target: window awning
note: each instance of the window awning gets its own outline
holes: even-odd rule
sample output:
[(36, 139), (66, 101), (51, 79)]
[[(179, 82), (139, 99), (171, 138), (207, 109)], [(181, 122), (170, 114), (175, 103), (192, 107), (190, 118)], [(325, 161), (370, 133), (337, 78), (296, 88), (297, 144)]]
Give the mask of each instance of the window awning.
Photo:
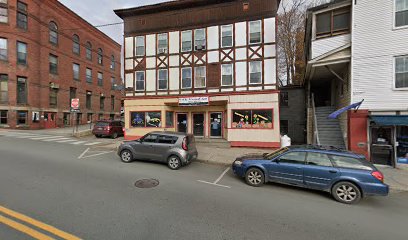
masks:
[(408, 115), (384, 115), (380, 116), (370, 116), (371, 121), (375, 122), (376, 125), (387, 126), (400, 126), (404, 125), (408, 126)]

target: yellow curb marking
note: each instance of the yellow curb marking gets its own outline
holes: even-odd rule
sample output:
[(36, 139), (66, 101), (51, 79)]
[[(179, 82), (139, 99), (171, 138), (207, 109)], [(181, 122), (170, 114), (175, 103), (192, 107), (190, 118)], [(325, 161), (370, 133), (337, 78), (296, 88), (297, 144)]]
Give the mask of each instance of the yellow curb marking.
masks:
[(54, 238), (52, 238), (41, 233), (37, 231), (22, 224), (7, 218), (1, 215), (0, 216), (0, 223), (2, 223), (11, 227), (32, 237), (36, 239), (43, 240), (54, 240)]

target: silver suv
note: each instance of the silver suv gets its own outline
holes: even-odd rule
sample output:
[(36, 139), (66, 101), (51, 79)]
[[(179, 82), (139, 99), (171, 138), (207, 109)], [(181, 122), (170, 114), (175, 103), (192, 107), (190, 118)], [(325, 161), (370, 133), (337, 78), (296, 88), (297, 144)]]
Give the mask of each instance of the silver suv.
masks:
[(118, 149), (118, 154), (123, 162), (129, 163), (136, 159), (139, 160), (147, 160), (167, 163), (168, 167), (173, 170), (179, 169), (180, 167), (189, 163), (197, 158), (198, 154), (195, 144), (195, 139), (193, 135), (184, 133), (170, 132), (152, 132), (147, 134), (138, 140), (132, 141), (126, 141), (121, 144)]

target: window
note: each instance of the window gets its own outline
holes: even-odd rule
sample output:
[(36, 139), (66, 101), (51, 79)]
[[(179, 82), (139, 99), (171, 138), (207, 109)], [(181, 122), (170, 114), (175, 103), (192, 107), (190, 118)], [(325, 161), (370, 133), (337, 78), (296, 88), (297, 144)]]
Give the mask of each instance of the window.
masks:
[(262, 41), (261, 21), (252, 21), (254, 22), (249, 22), (249, 42), (250, 44), (254, 44), (261, 43)]
[(336, 166), (342, 168), (360, 169), (363, 170), (373, 170), (370, 166), (366, 165), (361, 161), (358, 159), (350, 157), (342, 156), (331, 155), (331, 158)]
[(165, 34), (159, 34), (158, 37), (158, 54), (164, 54), (168, 52), (167, 47), (168, 49), (168, 37), (167, 33), (163, 33)]
[(58, 57), (54, 55), (50, 54), (49, 57), (49, 72), (53, 74), (58, 74)]
[(8, 44), (7, 39), (4, 38), (0, 38), (0, 60), (7, 60), (8, 58)]
[(115, 90), (116, 88), (116, 81), (114, 77), (111, 77), (111, 90)]
[(396, 0), (395, 3), (395, 26), (398, 27), (404, 26), (408, 25), (408, 0)]
[(0, 2), (0, 23), (7, 23), (8, 21), (8, 11), (7, 0), (3, 0), (1, 1)]
[(70, 94), (69, 98), (70, 96), (69, 101), (69, 108), (71, 105), (71, 100), (75, 98), (76, 98), (76, 88), (70, 87)]
[(188, 67), (190, 68), (182, 68), (182, 89), (190, 89), (192, 86), (192, 68)]
[(17, 42), (17, 63), (19, 64), (26, 65), (27, 63), (27, 44), (22, 42)]
[(0, 110), (0, 124), (3, 125), (8, 124), (8, 111), (4, 110)]
[(194, 87), (197, 88), (205, 88), (206, 86), (206, 68), (205, 66), (201, 66), (199, 67), (195, 67)]
[(289, 129), (289, 121), (287, 120), (280, 120), (280, 132), (282, 136), (285, 135), (287, 135), (289, 130), (288, 127)]
[(144, 56), (145, 54), (145, 37), (143, 36), (138, 36), (140, 37), (136, 37), (136, 56)]
[(158, 136), (158, 135), (153, 134), (149, 134), (145, 136), (144, 136), (142, 140), (144, 142), (152, 143), (156, 143)]
[(98, 86), (102, 86), (103, 84), (103, 73), (99, 72), (98, 72), (97, 76)]
[(58, 28), (55, 22), (50, 22), (49, 25), (49, 42), (55, 45), (59, 44), (58, 43)]
[(74, 34), (72, 39), (73, 43), (73, 51), (72, 49), (73, 53), (74, 53), (79, 55), (80, 53), (80, 41), (79, 36), (75, 34), (75, 36)]
[(103, 111), (104, 111), (105, 105), (105, 98), (106, 97), (102, 96), (100, 98), (100, 110)]
[(88, 83), (92, 83), (92, 69), (88, 68), (86, 68), (86, 82)]
[(305, 152), (290, 152), (284, 155), (279, 158), (279, 163), (283, 163), (298, 164), (304, 164), (305, 160), (306, 154)]
[(86, 57), (88, 60), (92, 60), (92, 46), (90, 42), (87, 42), (85, 46), (86, 50)]
[(111, 95), (111, 111), (114, 111), (115, 109), (115, 96)]
[(110, 69), (113, 70), (115, 69), (115, 58), (112, 54), (111, 59)]
[(158, 89), (161, 90), (167, 90), (168, 88), (168, 70), (166, 69), (160, 69), (162, 70), (158, 70)]
[(232, 25), (224, 25), (226, 26), (221, 26), (221, 47), (223, 48), (228, 47), (232, 47), (233, 45), (233, 29)]
[(8, 103), (8, 75), (2, 74), (0, 74), (0, 103)]
[(92, 107), (92, 93), (91, 91), (87, 91), (86, 94), (86, 107), (89, 111)]
[(140, 72), (136, 72), (136, 91), (144, 91), (145, 89), (145, 72), (143, 71), (138, 71)]
[(395, 88), (408, 88), (408, 56), (402, 56), (404, 57), (399, 57), (395, 58)]
[(29, 114), (25, 111), (17, 111), (17, 125), (26, 125), (27, 123), (27, 116)]
[(273, 111), (271, 110), (233, 110), (232, 113), (233, 117), (232, 128), (273, 128)]
[(69, 126), (70, 124), (70, 113), (64, 113), (63, 116), (63, 122), (65, 126)]
[(319, 153), (308, 152), (307, 157), (307, 164), (310, 165), (318, 166), (331, 167), (333, 166), (330, 159), (327, 154)]
[(206, 48), (206, 33), (205, 29), (198, 29), (194, 31), (195, 49), (196, 50), (205, 50)]
[(221, 85), (224, 86), (232, 86), (233, 84), (233, 65), (231, 64), (224, 64), (220, 67), (222, 67), (221, 71), (222, 73)]
[(98, 120), (103, 120), (105, 118), (103, 116), (105, 115), (102, 114), (98, 114)]
[(261, 84), (262, 82), (262, 62), (260, 61), (254, 61), (249, 63), (250, 66), (249, 67), (250, 69), (249, 84)]
[(80, 65), (75, 63), (73, 63), (73, 77), (75, 80), (79, 80), (80, 78)]
[(152, 127), (156, 128), (157, 127), (161, 127), (161, 112), (131, 112), (131, 126), (134, 127)]
[(17, 77), (17, 103), (20, 104), (27, 104), (27, 79), (23, 77)]
[(87, 116), (87, 122), (90, 123), (91, 123), (93, 118), (93, 114), (92, 113), (88, 113)]
[(22, 2), (18, 1), (17, 4), (17, 27), (21, 28), (22, 29), (26, 30), (28, 26), (27, 9), (27, 4), (26, 4)]
[(188, 52), (192, 50), (192, 31), (190, 30), (186, 31), (184, 31), (181, 33), (182, 43), (182, 52)]
[(98, 64), (103, 65), (103, 52), (101, 48), (99, 48), (97, 54), (97, 60)]
[(280, 106), (287, 106), (289, 105), (288, 92), (282, 92), (284, 91), (280, 92)]
[(159, 135), (158, 138), (157, 142), (161, 144), (172, 144), (176, 143), (176, 142), (178, 138), (176, 137), (171, 136)]
[(321, 13), (316, 15), (316, 37), (328, 37), (349, 32), (350, 26), (350, 7), (338, 9), (332, 11)]
[(52, 88), (50, 88), (49, 99), (49, 104), (51, 108), (55, 108), (57, 107), (58, 99), (58, 89)]
[(166, 113), (166, 126), (167, 128), (171, 128), (174, 127), (174, 112), (168, 111)]

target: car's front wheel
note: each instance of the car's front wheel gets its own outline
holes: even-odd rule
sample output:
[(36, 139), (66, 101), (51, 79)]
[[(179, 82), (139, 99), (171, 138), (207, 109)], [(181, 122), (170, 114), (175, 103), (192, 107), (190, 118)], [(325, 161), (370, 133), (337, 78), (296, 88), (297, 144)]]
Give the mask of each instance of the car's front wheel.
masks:
[(173, 155), (168, 158), (168, 167), (173, 170), (176, 170), (180, 168), (182, 164), (180, 158), (176, 156)]
[(260, 169), (256, 168), (251, 168), (246, 172), (245, 179), (247, 183), (248, 184), (255, 187), (258, 187), (264, 184), (264, 174)]
[(338, 201), (342, 203), (349, 204), (353, 204), (358, 203), (361, 199), (361, 192), (359, 188), (354, 184), (350, 182), (340, 182), (333, 186), (332, 190), (332, 194), (334, 198)]
[(128, 150), (124, 150), (122, 151), (120, 156), (122, 161), (126, 163), (129, 163), (133, 161), (133, 157), (132, 153)]

